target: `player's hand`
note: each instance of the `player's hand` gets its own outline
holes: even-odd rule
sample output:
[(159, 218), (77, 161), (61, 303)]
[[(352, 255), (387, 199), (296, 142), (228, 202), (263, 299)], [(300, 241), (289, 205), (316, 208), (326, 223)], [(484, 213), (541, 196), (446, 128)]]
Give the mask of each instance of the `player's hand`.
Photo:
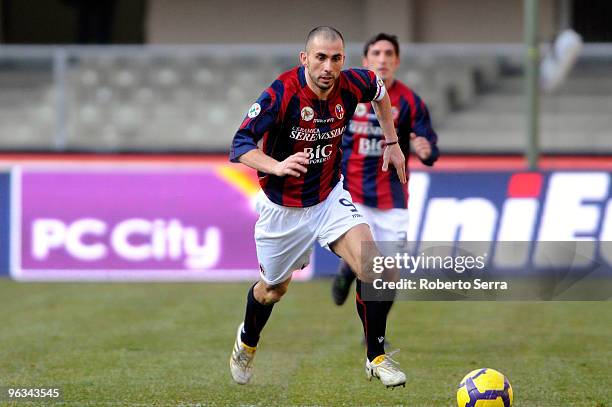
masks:
[(304, 152), (299, 152), (290, 156), (281, 162), (279, 162), (274, 166), (273, 170), (273, 174), (280, 177), (289, 175), (296, 177), (300, 177), (302, 173), (306, 173), (308, 169), (304, 166), (309, 163), (309, 155)]
[(418, 136), (414, 133), (410, 133), (410, 138), (412, 142), (415, 152), (419, 159), (423, 161), (428, 159), (432, 153), (431, 146), (428, 140), (424, 137)]
[(400, 181), (403, 184), (407, 182), (406, 175), (405, 158), (403, 153), (398, 143), (393, 145), (385, 147), (383, 154), (383, 163), (382, 170), (386, 172), (390, 163), (395, 167)]

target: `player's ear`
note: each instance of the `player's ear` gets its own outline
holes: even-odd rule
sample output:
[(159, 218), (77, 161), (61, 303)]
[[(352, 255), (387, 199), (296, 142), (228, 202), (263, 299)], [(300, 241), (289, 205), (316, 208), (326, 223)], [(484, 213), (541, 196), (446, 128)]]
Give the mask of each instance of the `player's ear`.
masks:
[(307, 53), (305, 51), (301, 51), (299, 55), (300, 63), (304, 66), (306, 67), (307, 65)]
[(368, 63), (368, 61), (366, 57), (363, 57), (362, 60), (362, 66), (365, 68), (369, 68)]

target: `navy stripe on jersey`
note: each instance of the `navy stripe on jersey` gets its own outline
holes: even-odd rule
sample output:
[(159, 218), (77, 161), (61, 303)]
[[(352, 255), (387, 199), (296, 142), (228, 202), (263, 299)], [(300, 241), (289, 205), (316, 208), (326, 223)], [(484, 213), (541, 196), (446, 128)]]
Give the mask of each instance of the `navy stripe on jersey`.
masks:
[(305, 71), (304, 67), (300, 67), (299, 69), (298, 67), (298, 79), (300, 83), (300, 86), (303, 88), (307, 86), (307, 82), (305, 76)]
[(430, 117), (428, 110), (421, 98), (415, 93), (413, 93), (414, 95), (416, 111), (415, 123), (412, 130), (418, 135), (426, 138), (432, 146), (432, 151), (431, 155), (427, 160), (423, 161), (424, 164), (430, 166), (439, 158), (439, 150), (437, 147), (437, 135), (431, 126)]
[(389, 171), (390, 175), (390, 182), (393, 205), (394, 208), (403, 208), (407, 203), (408, 197), (406, 191), (405, 185), (401, 183), (398, 176), (396, 171)]
[[(377, 175), (380, 170), (378, 167), (380, 161), (378, 156), (365, 156), (363, 162), (363, 172), (362, 185), (363, 191), (376, 191), (377, 187)], [(378, 196), (375, 192), (374, 194), (363, 194), (363, 203), (368, 206), (373, 207), (378, 207)]]

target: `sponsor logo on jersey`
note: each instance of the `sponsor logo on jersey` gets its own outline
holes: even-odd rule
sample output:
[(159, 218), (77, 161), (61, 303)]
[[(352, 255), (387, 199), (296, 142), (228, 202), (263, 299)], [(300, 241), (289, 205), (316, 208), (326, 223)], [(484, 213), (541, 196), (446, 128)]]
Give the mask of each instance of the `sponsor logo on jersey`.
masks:
[(338, 119), (342, 119), (343, 118), (345, 113), (344, 110), (343, 106), (341, 104), (337, 104), (335, 107), (335, 112), (336, 116)]
[(248, 117), (250, 118), (254, 118), (259, 115), (259, 114), (261, 111), (261, 107), (258, 103), (254, 103), (250, 108), (248, 112)]
[(324, 132), (321, 132), (319, 128), (305, 128), (297, 126), (294, 126), (289, 136), (293, 139), (301, 141), (313, 141), (329, 139), (335, 138), (343, 135), (346, 129), (346, 126), (344, 126)]
[(314, 112), (312, 108), (308, 106), (305, 106), (301, 111), (301, 118), (305, 121), (311, 121), (314, 117)]
[(333, 144), (329, 144), (325, 145), (318, 145), (315, 147), (309, 147), (304, 149), (304, 152), (309, 155), (309, 164), (316, 164), (324, 162), (328, 160), (332, 154), (333, 150)]
[(358, 153), (365, 156), (381, 156), (384, 150), (384, 140), (381, 138), (371, 138), (363, 137), (359, 139)]

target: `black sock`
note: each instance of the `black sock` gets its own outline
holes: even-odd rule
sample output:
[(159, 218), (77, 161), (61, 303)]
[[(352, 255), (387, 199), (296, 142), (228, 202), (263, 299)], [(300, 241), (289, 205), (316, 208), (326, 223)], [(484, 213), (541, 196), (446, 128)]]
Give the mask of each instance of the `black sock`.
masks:
[(367, 349), (367, 355), (369, 362), (378, 356), (384, 354), (384, 340), (385, 336), (387, 315), (393, 301), (366, 301), (362, 299), (361, 294), (362, 285), (366, 285), (357, 278), (357, 287), (356, 304), (357, 310), (363, 325)]
[(253, 347), (257, 346), (261, 332), (271, 314), (274, 304), (268, 305), (264, 305), (260, 303), (255, 299), (253, 291), (254, 289), (254, 284), (247, 293), (247, 302), (243, 330), (241, 334), (241, 339), (244, 344)]
[(356, 277), (352, 270), (349, 266), (345, 261), (341, 261), (340, 263), (340, 267), (339, 272), (346, 280), (352, 283), (352, 282)]
[(387, 294), (386, 293), (385, 299), (389, 301), (384, 301), (386, 304), (386, 310), (385, 312), (387, 318), (389, 313), (394, 303), (396, 296), (396, 291), (394, 290)]

